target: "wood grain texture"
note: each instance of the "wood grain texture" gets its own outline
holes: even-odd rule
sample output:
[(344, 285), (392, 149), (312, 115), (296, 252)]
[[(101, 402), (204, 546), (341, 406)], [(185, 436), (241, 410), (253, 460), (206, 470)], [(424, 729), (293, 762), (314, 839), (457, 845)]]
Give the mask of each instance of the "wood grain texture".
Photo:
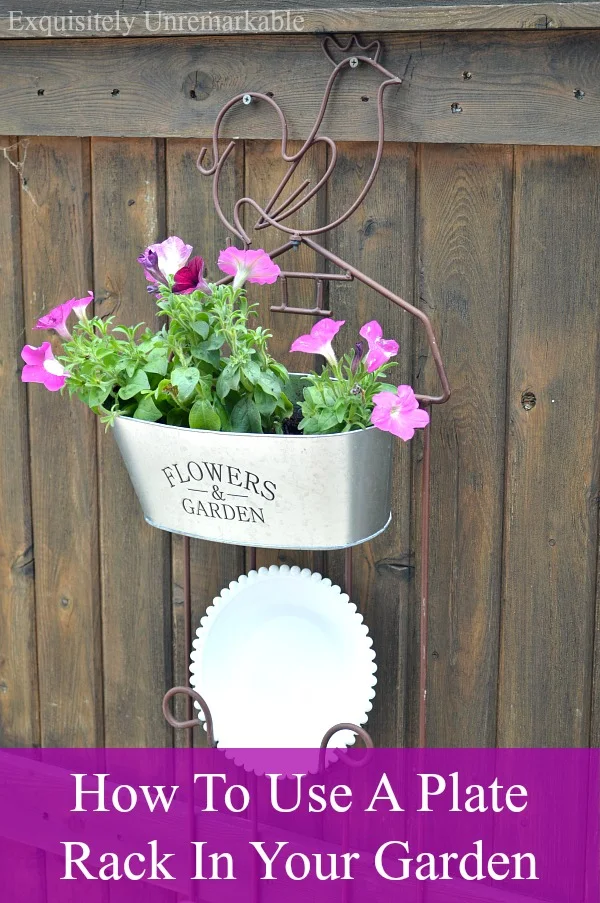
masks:
[[(210, 281), (216, 281), (223, 275), (217, 267), (218, 252), (228, 244), (228, 233), (215, 214), (212, 202), (212, 180), (202, 176), (196, 166), (199, 149), (207, 142), (172, 139), (167, 142), (166, 155), (167, 190), (167, 234), (181, 236), (205, 261)], [(244, 572), (244, 550), (236, 546), (191, 540), (192, 631), (194, 635), (207, 608), (222, 589)], [(174, 654), (174, 685), (189, 685), (189, 651), (185, 649), (183, 610), (183, 537), (172, 535)], [(224, 210), (229, 214), (235, 198), (243, 196), (243, 145), (239, 145), (236, 161), (231, 160), (222, 178), (220, 195)], [(197, 728), (194, 733), (194, 745), (205, 745), (205, 733)], [(177, 732), (175, 740), (178, 745), (187, 745), (189, 737)], [(184, 720), (185, 706), (185, 702), (177, 706), (177, 716)]]
[[(507, 330), (508, 316), (510, 231), (513, 149), (497, 147), (429, 146), (421, 148), (419, 174), (419, 305), (430, 318), (439, 341), (452, 391), (451, 401), (432, 410), (432, 449), (428, 737), (437, 746), (494, 746), (495, 740), (501, 569)], [(421, 392), (436, 393), (439, 381), (422, 333), (416, 336), (416, 382)], [(415, 493), (421, 485), (415, 480)]]
[(39, 744), (39, 735), (34, 576), (31, 511), (29, 453), (26, 387), (19, 381), (20, 351), (24, 344), (24, 331), (20, 258), (21, 247), (20, 234), (19, 187), (18, 172), (7, 160), (18, 162), (19, 149), (15, 139), (1, 137), (0, 147), (7, 148), (8, 159), (0, 160), (0, 194), (5, 201), (0, 208), (0, 301), (3, 311), (3, 328), (0, 334), (0, 394), (3, 400), (0, 410), (0, 496), (2, 500), (0, 507), (0, 746), (30, 746)]
[[(53, 2), (29, 4), (25, 14), (11, 16), (11, 3), (3, 2), (0, 11), (0, 38), (36, 38), (51, 34), (63, 39), (79, 37), (162, 36), (205, 33), (216, 34), (246, 33), (250, 34), (285, 33), (295, 35), (299, 33), (448, 30), (593, 28), (600, 27), (600, 4), (594, 0), (576, 0), (569, 2), (539, 2), (524, 0), (462, 0), (445, 4), (439, 0), (401, 0), (393, 4), (386, 0), (347, 0), (342, 7), (327, 8), (322, 0), (283, 0), (270, 4), (264, 0), (247, 0), (230, 5), (216, 3), (212, 9), (198, 9), (193, 3), (180, 0), (146, 0), (143, 12), (138, 1), (120, 2), (118, 19), (113, 0), (101, 0), (90, 10), (89, 3), (71, 2), (67, 10), (62, 3)], [(50, 20), (39, 20), (43, 16), (53, 16)], [(81, 18), (69, 18), (69, 12)]]
[[(170, 536), (146, 524), (113, 437), (99, 423), (99, 442), (103, 635), (104, 639), (105, 737), (107, 746), (171, 746), (172, 734), (162, 716), (162, 698), (172, 681), (171, 643)], [(95, 140), (92, 144), (94, 251), (94, 285), (98, 312), (103, 316), (116, 313), (121, 324), (155, 323), (154, 306), (145, 289), (145, 279), (135, 260), (145, 246), (159, 239), (164, 231), (164, 158), (161, 143), (148, 139), (135, 142)]]
[[(360, 545), (353, 550), (354, 577), (352, 599), (359, 607), (372, 636), (377, 658), (377, 684), (373, 710), (367, 726), (377, 746), (396, 746), (405, 744), (407, 691), (406, 674), (408, 643), (407, 635), (409, 591), (413, 570), (410, 533), (410, 446), (398, 441), (395, 446), (391, 526), (373, 542)], [(413, 298), (414, 273), (415, 151), (412, 146), (396, 145), (386, 149), (378, 179), (360, 210), (326, 240), (330, 249), (409, 301)], [(348, 284), (332, 283), (330, 293), (335, 318), (347, 321), (336, 340), (336, 348), (341, 352), (351, 349), (359, 338), (358, 331), (365, 322), (376, 319), (382, 324), (384, 336), (396, 339), (399, 343), (398, 367), (391, 371), (391, 380), (399, 384), (410, 381), (412, 325), (410, 316), (358, 282)], [(348, 201), (356, 197), (369, 174), (375, 151), (374, 144), (348, 144), (341, 147), (329, 198), (328, 216), (345, 208)], [(327, 573), (336, 583), (344, 586), (343, 553), (327, 553)]]
[[(192, 136), (211, 133), (216, 113), (235, 93), (250, 91), (272, 92), (288, 118), (291, 138), (305, 138), (317, 113), (331, 65), (322, 52), (320, 36), (298, 35), (293, 40), (283, 37), (226, 37), (124, 40), (72, 41), (66, 54), (62, 41), (6, 41), (0, 59), (0, 95), (4, 130), (18, 134), (123, 135)], [(600, 96), (596, 90), (600, 72), (600, 33), (591, 31), (537, 33), (504, 32), (402, 35), (384, 34), (384, 66), (404, 78), (404, 85), (386, 92), (386, 139), (400, 142), (598, 145), (600, 141)], [(340, 85), (323, 124), (323, 132), (338, 140), (372, 140), (377, 133), (376, 93), (380, 80), (368, 65), (342, 72)], [(246, 138), (279, 138), (278, 119), (265, 103), (249, 107), (237, 106), (224, 122), (224, 134)], [(298, 91), (298, 78), (289, 73), (302, 73), (302, 90)]]
[[(4, 199), (0, 209), (0, 301), (3, 313), (3, 327), (0, 333), (0, 395), (3, 401), (0, 407), (0, 535), (0, 747), (36, 747), (40, 741), (35, 618), (35, 601), (26, 387), (19, 380), (19, 353), (24, 344), (23, 302), (20, 261), (20, 224), (19, 181), (17, 171), (7, 160), (18, 162), (19, 146), (15, 138), (0, 137), (0, 148), (7, 149), (4, 159), (0, 158), (0, 196)], [(11, 841), (4, 841), (0, 855), (3, 893), (7, 899), (39, 898), (44, 894), (45, 862), (42, 852)], [(28, 886), (23, 886), (23, 876)]]
[(500, 684), (498, 712), (498, 743), (502, 746), (577, 746), (589, 743), (598, 513), (598, 288), (600, 273), (597, 251), (597, 225), (600, 214), (600, 154), (594, 150), (520, 148), (516, 150), (508, 408), (508, 430)]
[[(95, 424), (93, 414), (57, 393), (48, 393), (40, 386), (31, 386), (28, 392), (31, 463), (41, 730), (41, 743), (46, 746), (101, 746), (103, 736), (97, 511)], [(30, 331), (40, 315), (64, 300), (86, 290), (91, 280), (89, 143), (78, 139), (34, 139), (29, 143), (24, 164), (25, 189), (21, 196), (23, 279), (27, 341), (37, 345), (48, 336)]]

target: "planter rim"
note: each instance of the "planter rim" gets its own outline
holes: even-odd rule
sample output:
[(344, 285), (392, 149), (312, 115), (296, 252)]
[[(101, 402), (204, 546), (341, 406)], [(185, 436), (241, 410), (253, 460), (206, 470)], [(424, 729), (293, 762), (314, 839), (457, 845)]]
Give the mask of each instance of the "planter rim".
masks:
[(287, 439), (297, 440), (332, 439), (353, 434), (360, 434), (377, 428), (372, 424), (367, 427), (344, 432), (316, 434), (291, 434), (269, 433), (249, 433), (234, 431), (217, 431), (192, 428), (138, 419), (126, 415), (118, 414), (119, 419), (153, 427), (157, 427), (199, 435), (203, 434), (217, 436), (237, 436), (250, 437), (258, 439)]

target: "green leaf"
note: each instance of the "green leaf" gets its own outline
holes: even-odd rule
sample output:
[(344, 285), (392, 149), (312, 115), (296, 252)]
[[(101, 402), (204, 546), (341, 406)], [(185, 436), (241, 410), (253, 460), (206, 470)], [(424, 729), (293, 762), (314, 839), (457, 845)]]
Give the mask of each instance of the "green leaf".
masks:
[(173, 408), (168, 411), (166, 419), (168, 425), (177, 426), (188, 426), (188, 417), (187, 412), (179, 408)]
[(281, 364), (275, 361), (271, 361), (270, 366), (271, 371), (285, 384), (290, 379), (289, 374), (286, 368)]
[(200, 374), (197, 368), (193, 367), (175, 367), (171, 374), (171, 381), (178, 391), (178, 401), (184, 402), (190, 399), (194, 392), (200, 378)]
[(270, 371), (263, 371), (260, 375), (258, 383), (263, 390), (268, 394), (278, 398), (284, 388), (281, 381), (276, 375)]
[(231, 413), (231, 425), (233, 430), (237, 432), (252, 433), (262, 433), (262, 425), (260, 413), (254, 401), (248, 396), (244, 396), (235, 406)]
[(260, 414), (266, 416), (270, 416), (274, 411), (277, 406), (277, 400), (272, 396), (267, 394), (260, 386), (256, 386), (253, 393), (254, 401)]
[(254, 361), (249, 361), (242, 365), (242, 378), (245, 377), (249, 384), (253, 386), (260, 382), (261, 374), (261, 369), (258, 363)]
[(207, 320), (198, 319), (191, 323), (193, 331), (200, 335), (202, 339), (207, 339), (210, 331), (210, 326)]
[(155, 422), (159, 420), (163, 417), (163, 414), (155, 404), (151, 395), (147, 395), (142, 400), (135, 411), (134, 418), (147, 421)]
[(128, 400), (146, 390), (146, 391), (150, 389), (150, 385), (147, 374), (144, 370), (137, 370), (131, 379), (119, 391), (119, 397), (124, 400)]
[(159, 349), (150, 353), (146, 364), (143, 369), (145, 372), (162, 376), (166, 374), (168, 367), (168, 350), (164, 349)]
[(237, 390), (240, 380), (240, 375), (239, 370), (236, 364), (228, 363), (218, 378), (216, 385), (216, 392), (221, 399), (225, 399), (231, 390)]
[(221, 420), (219, 415), (208, 401), (198, 399), (192, 407), (189, 413), (189, 424), (192, 429), (199, 429), (220, 431), (221, 427)]

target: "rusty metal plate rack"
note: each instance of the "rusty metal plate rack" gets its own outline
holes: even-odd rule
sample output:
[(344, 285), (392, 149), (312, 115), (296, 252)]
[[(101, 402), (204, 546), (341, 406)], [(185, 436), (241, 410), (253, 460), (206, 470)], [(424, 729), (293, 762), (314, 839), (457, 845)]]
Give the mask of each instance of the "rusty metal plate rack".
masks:
[[(384, 148), (384, 96), (388, 88), (401, 86), (403, 80), (383, 67), (380, 61), (383, 48), (379, 40), (364, 44), (354, 34), (344, 43), (328, 35), (322, 43), (322, 49), (333, 66), (313, 128), (299, 150), (291, 155), (288, 150), (288, 127), (284, 113), (270, 95), (251, 91), (234, 96), (220, 111), (215, 122), (212, 139), (212, 164), (205, 164), (209, 148), (203, 147), (196, 162), (200, 173), (213, 179), (212, 197), (216, 213), (232, 235), (246, 249), (252, 245), (254, 234), (269, 228), (281, 233), (287, 240), (269, 254), (273, 259), (304, 244), (340, 272), (303, 272), (281, 270), (281, 303), (270, 308), (273, 312), (320, 317), (330, 316), (332, 312), (325, 307), (324, 285), (331, 281), (350, 282), (359, 281), (416, 319), (423, 327), (438, 376), (441, 390), (439, 395), (416, 395), (422, 406), (428, 410), (447, 401), (450, 395), (450, 388), (432, 325), (427, 315), (319, 243), (316, 238), (340, 226), (360, 207), (377, 176)], [(311, 229), (295, 229), (284, 222), (321, 191), (328, 183), (337, 161), (337, 149), (334, 141), (320, 132), (326, 109), (336, 83), (342, 74), (361, 66), (371, 67), (383, 77), (377, 92), (378, 133), (376, 153), (371, 171), (360, 193), (334, 221)], [(237, 142), (232, 139), (221, 153), (219, 146), (220, 128), (227, 113), (238, 103), (250, 108), (259, 103), (270, 105), (278, 116), (281, 127), (281, 157), (290, 166), (264, 208), (252, 197), (242, 197), (236, 201), (231, 222), (224, 214), (219, 199), (220, 175)], [(424, 429), (421, 489), (420, 644), (419, 667), (419, 746), (424, 748), (426, 741), (428, 638), (430, 482), (431, 442), (430, 425)], [(212, 715), (209, 706), (202, 696), (188, 686), (169, 689), (163, 700), (163, 712), (168, 723), (175, 729), (191, 730), (203, 723), (194, 715), (194, 702), (204, 714), (208, 744), (215, 746)], [(306, 179), (284, 199), (280, 199), (306, 153), (317, 144), (327, 145), (328, 163), (323, 174), (313, 185)], [(184, 642), (188, 659), (192, 649), (192, 628), (190, 538), (184, 536)], [(315, 305), (311, 308), (292, 307), (288, 303), (288, 280), (309, 279), (315, 283)], [(323, 739), (321, 746), (323, 751), (337, 731), (352, 730), (368, 749), (374, 746), (368, 732), (357, 725), (344, 723), (332, 726)], [(178, 695), (186, 696), (188, 717), (183, 722), (175, 718), (170, 707), (171, 700)], [(353, 570), (351, 546), (345, 551), (344, 589), (351, 599)], [(249, 233), (241, 223), (244, 207), (255, 211), (258, 217)], [(256, 549), (249, 549), (250, 571), (256, 567)], [(190, 828), (195, 829), (195, 815), (192, 799), (190, 810)], [(259, 901), (259, 886), (255, 881), (252, 900)], [(254, 816), (252, 828), (258, 838), (259, 827)], [(189, 899), (196, 899), (196, 889), (192, 887)], [(233, 277), (227, 277), (218, 284), (229, 283)], [(342, 889), (343, 899), (347, 899), (347, 889)], [(344, 57), (335, 63), (334, 55)]]

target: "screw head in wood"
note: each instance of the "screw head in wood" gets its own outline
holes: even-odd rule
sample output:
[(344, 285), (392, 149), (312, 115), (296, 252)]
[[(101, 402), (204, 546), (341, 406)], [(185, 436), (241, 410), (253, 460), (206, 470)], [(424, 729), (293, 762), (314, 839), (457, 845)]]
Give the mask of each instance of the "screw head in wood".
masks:
[(243, 95), (242, 100), (243, 104), (248, 105), (252, 104), (252, 96), (247, 93)]

